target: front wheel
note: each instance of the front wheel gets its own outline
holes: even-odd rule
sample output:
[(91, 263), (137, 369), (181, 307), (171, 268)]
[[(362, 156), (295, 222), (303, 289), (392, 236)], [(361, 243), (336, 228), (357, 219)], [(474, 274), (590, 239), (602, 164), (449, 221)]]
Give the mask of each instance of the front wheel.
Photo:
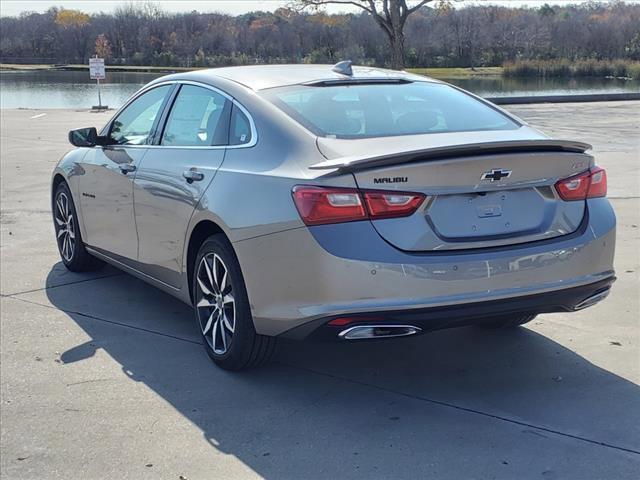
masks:
[(276, 341), (274, 337), (260, 335), (255, 332), (247, 294), (241, 270), (230, 243), (223, 235), (218, 234), (210, 237), (200, 247), (196, 260), (193, 278), (194, 306), (197, 325), (201, 333), (204, 347), (210, 358), (220, 367), (227, 370), (241, 370), (259, 366), (267, 362), (274, 353)]
[(58, 186), (55, 192), (52, 206), (54, 225), (58, 249), (61, 258), (66, 268), (71, 271), (80, 272), (95, 270), (102, 268), (104, 266), (104, 262), (92, 256), (87, 252), (83, 243), (80, 231), (78, 227), (77, 214), (71, 193), (66, 183), (62, 182)]

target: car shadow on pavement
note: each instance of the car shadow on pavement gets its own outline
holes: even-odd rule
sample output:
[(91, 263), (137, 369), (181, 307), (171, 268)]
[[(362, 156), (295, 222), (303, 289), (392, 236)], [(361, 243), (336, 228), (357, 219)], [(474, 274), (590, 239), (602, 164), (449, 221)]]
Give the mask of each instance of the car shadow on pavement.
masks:
[[(519, 456), (522, 470), (509, 470), (512, 475), (529, 471), (539, 476), (547, 467), (565, 463), (567, 452), (557, 451), (554, 441), (573, 442), (585, 450), (584, 466), (588, 464), (589, 447), (598, 447), (597, 452), (635, 458), (640, 450), (640, 387), (595, 365), (565, 347), (528, 328), (494, 331), (472, 328), (439, 331), (412, 338), (383, 342), (340, 343), (282, 342), (273, 363), (261, 369), (239, 373), (224, 372), (212, 364), (201, 347), (190, 307), (126, 274), (91, 281), (46, 289), (49, 302), (67, 314), (91, 339), (62, 353), (63, 366), (90, 360), (98, 349), (104, 349), (132, 380), (143, 383), (199, 428), (214, 449), (234, 456), (256, 472), (266, 478), (331, 478), (344, 477), (409, 478), (429, 474), (436, 478), (466, 478), (474, 469), (465, 459), (502, 465)], [(578, 475), (582, 453), (570, 449), (577, 458), (567, 464)], [(597, 466), (589, 465), (587, 472), (597, 473)]]

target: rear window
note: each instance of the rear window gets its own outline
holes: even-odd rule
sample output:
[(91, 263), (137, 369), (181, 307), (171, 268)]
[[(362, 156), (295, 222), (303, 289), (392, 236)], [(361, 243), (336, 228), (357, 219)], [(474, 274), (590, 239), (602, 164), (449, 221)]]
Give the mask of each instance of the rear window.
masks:
[(297, 86), (266, 90), (262, 92), (265, 97), (301, 124), (319, 136), (338, 138), (357, 138), (489, 130), (511, 130), (519, 128), (518, 124), (502, 113), (467, 94), (447, 85), (427, 82), (415, 82), (400, 84), (362, 84), (331, 86)]

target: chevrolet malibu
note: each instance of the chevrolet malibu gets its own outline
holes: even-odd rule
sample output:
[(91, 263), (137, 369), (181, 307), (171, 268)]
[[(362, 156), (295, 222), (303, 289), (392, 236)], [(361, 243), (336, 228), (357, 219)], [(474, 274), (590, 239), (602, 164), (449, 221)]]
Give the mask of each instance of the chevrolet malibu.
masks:
[(74, 148), (57, 164), (52, 176), (52, 209), (58, 249), (64, 265), (73, 272), (97, 269), (107, 262), (191, 304), (206, 352), (222, 369), (237, 370), (262, 364), (272, 356), (278, 337), (328, 339), (340, 341), (402, 337), (442, 328), (476, 324), (495, 327), (518, 327), (542, 313), (579, 311), (605, 298), (614, 280), (615, 216), (606, 196), (606, 174), (588, 153), (589, 144), (550, 138), (495, 105), (446, 83), (403, 72), (357, 67), (345, 61), (333, 67), (313, 65), (231, 67), (183, 73), (159, 78), (138, 91), (101, 130), (82, 128), (68, 133)]

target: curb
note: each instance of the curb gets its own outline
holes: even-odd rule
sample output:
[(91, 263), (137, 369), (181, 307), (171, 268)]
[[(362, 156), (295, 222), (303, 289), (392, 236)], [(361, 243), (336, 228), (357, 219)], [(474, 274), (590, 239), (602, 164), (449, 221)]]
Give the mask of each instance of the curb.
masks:
[(624, 101), (640, 100), (640, 93), (628, 92), (630, 93), (587, 94), (577, 95), (551, 95), (529, 96), (505, 97), (486, 97), (485, 99), (495, 104), (500, 105), (554, 103), (589, 102)]

